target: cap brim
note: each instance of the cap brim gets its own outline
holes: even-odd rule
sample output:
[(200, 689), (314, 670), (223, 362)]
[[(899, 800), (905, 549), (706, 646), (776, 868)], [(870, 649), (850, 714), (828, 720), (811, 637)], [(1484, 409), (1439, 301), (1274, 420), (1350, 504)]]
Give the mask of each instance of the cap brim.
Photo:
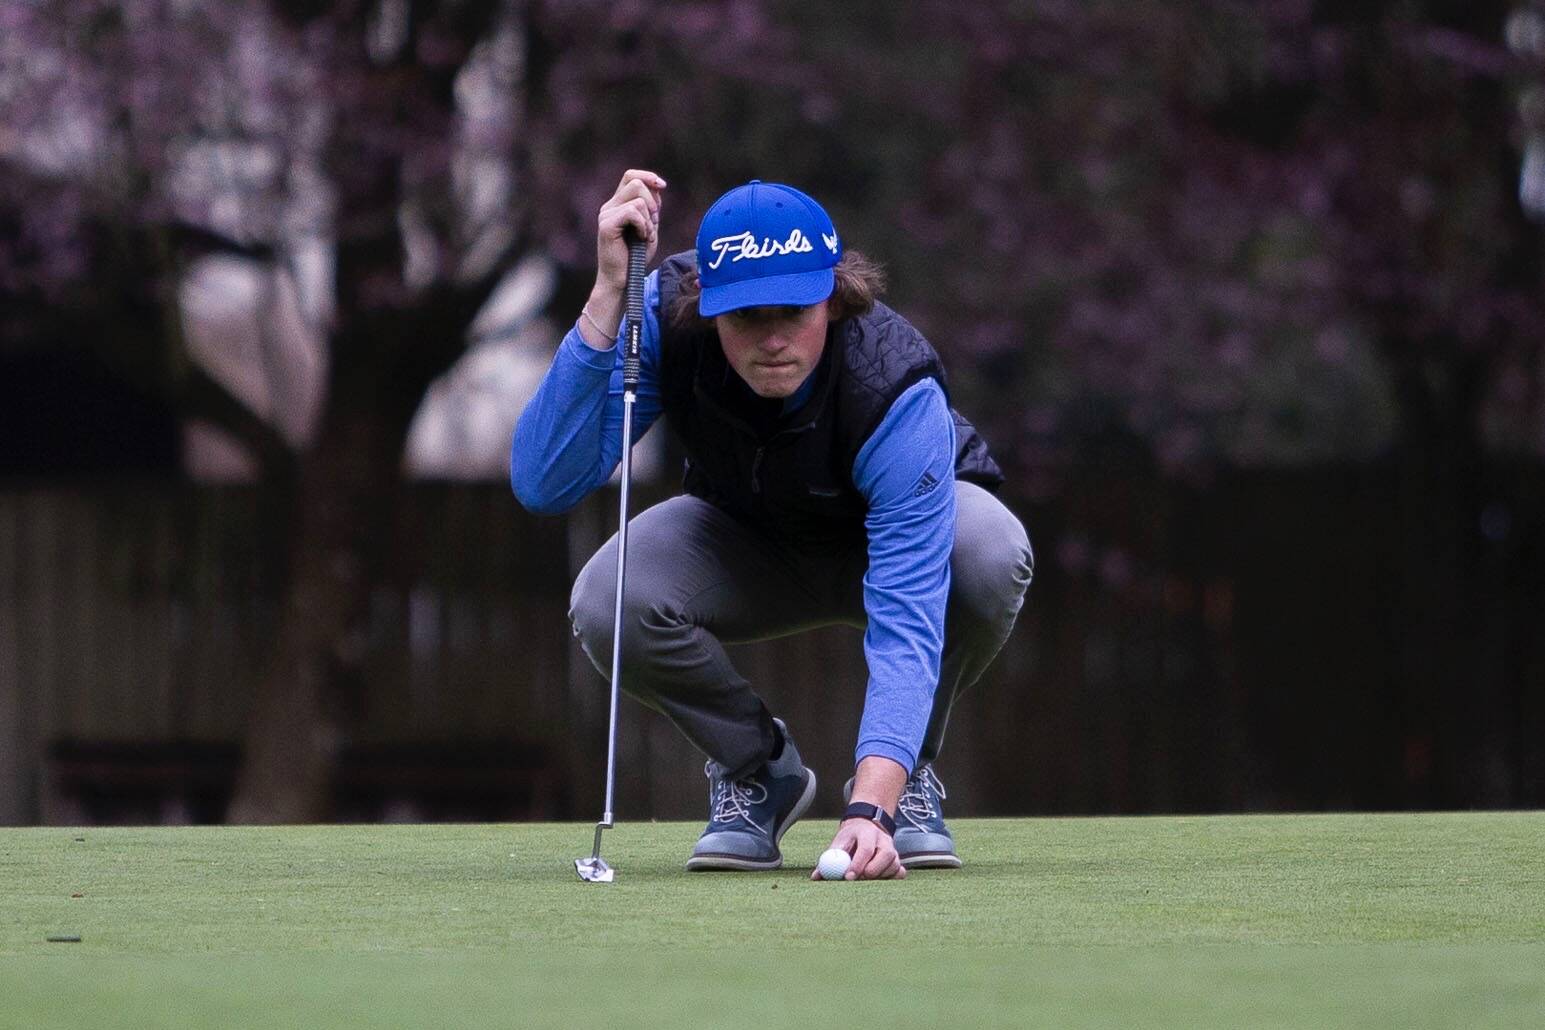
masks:
[(698, 311), (704, 319), (743, 308), (765, 306), (808, 306), (826, 300), (833, 292), (835, 280), (833, 268), (756, 278), (701, 289)]

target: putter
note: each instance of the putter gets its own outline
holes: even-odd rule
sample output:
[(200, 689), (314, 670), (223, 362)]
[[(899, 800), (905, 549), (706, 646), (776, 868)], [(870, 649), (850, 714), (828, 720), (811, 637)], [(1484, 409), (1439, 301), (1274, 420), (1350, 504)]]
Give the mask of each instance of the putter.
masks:
[(623, 407), (618, 544), (607, 758), (605, 802), (601, 820), (596, 824), (593, 849), (590, 857), (575, 859), (576, 872), (582, 881), (594, 883), (612, 883), (616, 873), (601, 856), (602, 833), (614, 826), (613, 811), (618, 710), (621, 667), (621, 631), (631, 471), (631, 429), (633, 409), (640, 377), (641, 326), (643, 318), (643, 294), (646, 245), (630, 229), (626, 303), (626, 331), (623, 340)]

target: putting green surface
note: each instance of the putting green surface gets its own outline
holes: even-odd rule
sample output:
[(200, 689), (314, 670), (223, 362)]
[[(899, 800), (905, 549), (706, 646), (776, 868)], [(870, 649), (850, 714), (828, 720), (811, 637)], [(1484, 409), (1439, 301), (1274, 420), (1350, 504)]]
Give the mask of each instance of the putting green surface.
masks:
[(805, 822), (784, 838), (788, 869), (768, 874), (687, 874), (681, 869), (698, 825), (626, 824), (606, 834), (604, 853), (619, 872), (613, 885), (581, 884), (571, 862), (590, 846), (589, 825), (0, 830), (0, 1026), (580, 1027), (930, 1026), (1395, 1027), (1545, 1026), (1545, 813), (988, 820), (955, 820), (965, 870), (917, 872), (902, 883), (810, 883), (806, 877), (835, 826)]

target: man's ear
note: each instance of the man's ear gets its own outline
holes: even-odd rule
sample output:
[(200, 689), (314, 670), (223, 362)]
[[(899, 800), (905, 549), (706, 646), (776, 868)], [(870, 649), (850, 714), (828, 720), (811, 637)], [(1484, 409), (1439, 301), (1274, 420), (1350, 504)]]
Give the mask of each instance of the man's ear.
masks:
[(840, 319), (840, 310), (835, 293), (826, 299), (826, 317), (828, 322), (833, 322)]

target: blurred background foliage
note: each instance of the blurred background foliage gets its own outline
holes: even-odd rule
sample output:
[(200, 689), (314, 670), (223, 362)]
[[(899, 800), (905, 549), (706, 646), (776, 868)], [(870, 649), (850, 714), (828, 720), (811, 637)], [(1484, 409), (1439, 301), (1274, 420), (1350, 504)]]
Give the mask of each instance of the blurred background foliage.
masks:
[[(1216, 504), (1251, 470), (1329, 470), (1383, 497), (1400, 580), (1382, 600), (1402, 613), (1386, 678), (1412, 683), (1418, 724), (1439, 723), (1487, 639), (1487, 611), (1516, 612), (1538, 595), (1495, 569), (1536, 568), (1545, 434), (1545, 272), (1539, 176), (1545, 176), (1545, 10), (1531, 2), (1237, 0), (908, 2), (453, 0), (3, 0), (0, 18), (0, 353), (10, 369), (12, 418), (11, 473), (104, 472), (26, 433), (61, 420), (80, 438), (140, 432), (108, 402), (58, 418), (74, 387), (28, 408), (26, 371), (67, 355), (174, 414), (177, 426), (209, 426), (260, 491), (280, 616), (256, 684), (235, 818), (318, 818), (361, 681), (373, 592), (388, 571), (407, 438), (436, 384), (499, 341), (525, 341), (507, 359), (531, 363), (573, 316), (590, 285), (594, 213), (626, 167), (652, 167), (668, 179), (665, 246), (686, 249), (707, 201), (749, 177), (793, 182), (824, 200), (847, 240), (886, 263), (893, 301), (944, 353), (957, 403), (986, 429), (1023, 511), (1061, 504), (1043, 548), (1043, 576), (1103, 567), (1102, 589), (1159, 560), (1103, 524), (1092, 481), (1150, 483)], [(255, 290), (257, 357), (238, 361), (231, 337), (189, 316), (198, 289), (227, 291)], [(1516, 721), (1540, 669), (1530, 656), (1511, 661), (1494, 718)], [(187, 466), (188, 436), (145, 443), (143, 464)]]

